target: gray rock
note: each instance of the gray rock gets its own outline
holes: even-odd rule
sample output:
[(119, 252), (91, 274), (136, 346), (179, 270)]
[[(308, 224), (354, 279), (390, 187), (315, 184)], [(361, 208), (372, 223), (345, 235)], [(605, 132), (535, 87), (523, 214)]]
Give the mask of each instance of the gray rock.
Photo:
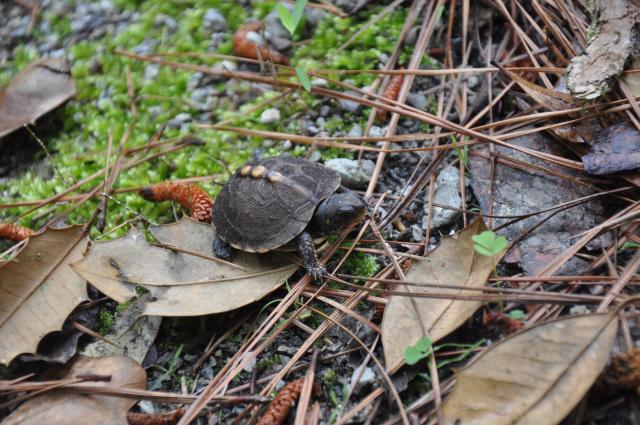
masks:
[(328, 87), (328, 83), (326, 79), (320, 78), (315, 78), (311, 80), (311, 85), (315, 87)]
[[(346, 111), (355, 113), (356, 112), (360, 109), (361, 105), (360, 103), (354, 101), (343, 99), (339, 99), (338, 101), (340, 105), (341, 108)], [(360, 94), (357, 92), (352, 90), (348, 90), (344, 92), (345, 94), (353, 96), (360, 97)]]
[(357, 394), (363, 389), (375, 382), (376, 376), (375, 372), (372, 368), (366, 367), (363, 371), (361, 366), (360, 368), (355, 369), (352, 375), (350, 382), (350, 386), (354, 394)]
[(320, 160), (321, 158), (321, 153), (317, 150), (316, 150), (312, 152), (308, 159), (311, 161), (316, 162)]
[[(243, 370), (249, 373), (251, 373), (255, 367), (257, 362), (255, 357), (254, 357), (244, 366)], [(245, 359), (253, 354), (253, 352), (249, 351), (244, 354), (240, 361), (242, 363)]]
[(285, 140), (282, 146), (283, 150), (289, 150), (293, 147), (293, 143), (289, 140)]
[(409, 93), (407, 97), (407, 102), (412, 106), (423, 111), (426, 110), (428, 103), (428, 97), (420, 93)]
[(331, 2), (348, 13), (353, 13), (358, 11), (368, 4), (372, 0), (332, 0)]
[(154, 18), (154, 24), (158, 26), (163, 26), (167, 28), (170, 32), (175, 32), (178, 26), (177, 21), (173, 18), (167, 15), (162, 14), (158, 15)]
[(406, 40), (406, 44), (409, 45), (414, 45), (417, 41), (418, 35), (420, 30), (420, 26), (415, 26), (414, 25), (407, 35)]
[(354, 124), (347, 134), (347, 137), (362, 137), (363, 132), (361, 126), (358, 124)]
[(215, 32), (222, 32), (227, 30), (228, 26), (225, 18), (216, 8), (212, 8), (206, 10), (203, 17), (204, 25), (207, 28)]
[[(265, 34), (268, 40), (272, 42), (272, 38), (278, 38), (285, 39), (289, 40), (289, 44), (291, 41), (291, 35), (287, 29), (283, 26), (279, 17), (277, 10), (275, 8), (264, 18), (265, 30)], [(293, 13), (295, 7), (293, 4), (282, 2), (281, 4), (291, 13)]]
[(331, 107), (327, 105), (323, 105), (322, 107), (321, 105), (319, 112), (320, 116), (327, 118), (331, 112)]
[(316, 25), (325, 18), (329, 14), (323, 10), (316, 8), (306, 7), (304, 15), (305, 15), (308, 24), (312, 26)]
[[(436, 187), (433, 200), (436, 203), (457, 208), (462, 208), (462, 199), (460, 193), (460, 179), (459, 168), (450, 165), (441, 170), (436, 180)], [(440, 208), (433, 206), (432, 211), (431, 228), (434, 229), (450, 223), (458, 216), (459, 212), (454, 210)], [(427, 218), (425, 215), (424, 226), (426, 229)], [(425, 210), (428, 210), (428, 203), (425, 201)]]
[(160, 66), (157, 64), (152, 64), (150, 63), (145, 66), (144, 76), (144, 80), (147, 81), (151, 81), (155, 79), (158, 75), (160, 71)]
[(273, 123), (280, 121), (281, 117), (280, 111), (279, 110), (274, 108), (270, 108), (262, 112), (262, 113), (260, 117), (260, 122), (264, 124), (268, 124)]
[(180, 113), (166, 123), (170, 129), (171, 128), (181, 128), (183, 125), (192, 120), (192, 115), (188, 113)]
[(336, 158), (325, 162), (325, 166), (338, 171), (341, 177), (343, 185), (349, 188), (358, 189), (366, 187), (373, 173), (376, 164), (370, 160), (361, 160), (359, 164), (358, 161), (345, 158)]
[(372, 137), (382, 137), (386, 136), (387, 129), (386, 125), (385, 127), (372, 126), (369, 131), (369, 136)]

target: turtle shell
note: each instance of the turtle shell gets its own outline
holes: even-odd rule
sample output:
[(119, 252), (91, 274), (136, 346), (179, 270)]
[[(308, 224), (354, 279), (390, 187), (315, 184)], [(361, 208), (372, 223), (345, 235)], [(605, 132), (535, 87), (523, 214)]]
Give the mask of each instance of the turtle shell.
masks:
[(302, 232), (309, 223), (318, 204), (337, 190), (341, 182), (340, 175), (335, 171), (314, 162), (285, 155), (249, 162), (235, 172), (215, 200), (212, 210), (212, 223), (218, 236), (235, 248), (252, 252), (265, 252), (279, 247), (290, 241)]

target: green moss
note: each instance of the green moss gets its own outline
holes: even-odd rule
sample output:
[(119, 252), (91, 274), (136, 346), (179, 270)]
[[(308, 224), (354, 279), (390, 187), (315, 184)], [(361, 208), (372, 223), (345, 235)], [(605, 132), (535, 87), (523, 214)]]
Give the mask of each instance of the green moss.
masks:
[[(390, 55), (394, 49), (403, 24), (406, 18), (406, 10), (398, 8), (364, 31), (357, 40), (340, 53), (336, 50), (368, 21), (357, 17), (341, 18), (332, 15), (320, 22), (315, 29), (309, 42), (295, 50), (293, 63), (309, 69), (317, 69), (320, 63), (325, 62), (324, 68), (341, 69), (376, 69), (381, 54)], [(355, 85), (360, 87), (371, 84), (375, 78), (371, 73), (360, 75), (350, 75), (343, 78), (351, 80)], [(412, 46), (405, 46), (400, 57), (400, 63), (406, 63), (411, 53)], [(373, 15), (381, 10), (380, 6), (366, 13)]]
[(270, 356), (260, 360), (257, 364), (258, 368), (262, 371), (268, 370), (272, 368), (276, 368), (280, 366), (281, 366), (282, 363), (281, 358), (279, 354), (274, 354)]
[(347, 261), (345, 262), (344, 267), (345, 273), (357, 276), (370, 277), (374, 275), (379, 269), (379, 265), (377, 261), (377, 257), (373, 255), (361, 252), (353, 252)]
[(115, 313), (107, 309), (100, 309), (98, 315), (98, 326), (96, 330), (100, 335), (107, 335), (112, 328), (114, 324), (115, 320)]

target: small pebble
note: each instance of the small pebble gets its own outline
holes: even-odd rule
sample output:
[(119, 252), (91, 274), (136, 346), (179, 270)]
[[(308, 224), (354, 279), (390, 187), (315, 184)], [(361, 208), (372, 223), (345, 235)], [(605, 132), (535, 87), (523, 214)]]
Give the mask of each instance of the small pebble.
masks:
[(227, 30), (227, 23), (225, 18), (216, 8), (212, 8), (206, 10), (203, 17), (204, 22), (204, 26), (209, 29), (216, 32), (222, 32)]
[(345, 158), (335, 158), (325, 162), (325, 166), (335, 170), (340, 174), (343, 185), (349, 188), (358, 189), (366, 187), (373, 174), (375, 163), (370, 160), (364, 160), (358, 161)]
[(273, 123), (280, 121), (281, 115), (279, 110), (274, 108), (270, 108), (262, 112), (261, 116), (260, 117), (260, 122), (264, 124), (268, 124)]
[(367, 386), (375, 382), (376, 377), (375, 373), (372, 368), (366, 367), (363, 372), (360, 366), (359, 368), (355, 369), (351, 377), (350, 386), (355, 394), (359, 393), (363, 389)]

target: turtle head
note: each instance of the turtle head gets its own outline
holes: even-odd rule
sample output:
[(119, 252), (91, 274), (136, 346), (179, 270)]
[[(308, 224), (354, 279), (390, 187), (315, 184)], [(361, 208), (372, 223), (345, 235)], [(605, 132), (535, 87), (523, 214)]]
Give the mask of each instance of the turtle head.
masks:
[(348, 190), (345, 190), (339, 193), (334, 193), (320, 203), (316, 209), (311, 223), (313, 231), (323, 235), (331, 234), (363, 219), (366, 213), (366, 204), (358, 195)]

